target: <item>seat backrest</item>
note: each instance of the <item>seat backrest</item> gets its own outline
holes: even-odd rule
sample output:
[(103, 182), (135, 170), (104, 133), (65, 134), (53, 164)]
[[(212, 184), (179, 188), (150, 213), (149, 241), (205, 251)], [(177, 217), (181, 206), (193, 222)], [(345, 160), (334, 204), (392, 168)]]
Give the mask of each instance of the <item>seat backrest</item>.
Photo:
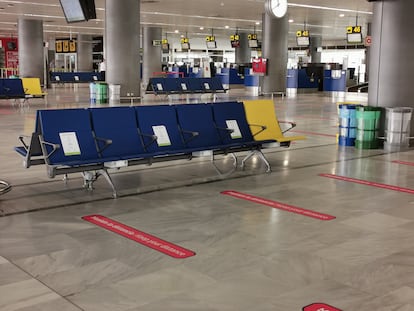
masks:
[[(99, 158), (91, 125), (90, 112), (86, 109), (80, 108), (76, 109), (43, 110), (39, 111), (39, 118), (41, 126), (41, 137), (46, 142), (61, 146), (54, 152), (50, 156), (47, 160), (47, 164), (61, 164), (67, 162), (80, 162)], [(53, 150), (50, 146), (44, 146), (48, 154)]]
[(225, 90), (221, 81), (219, 77), (215, 76), (217, 77), (212, 77), (211, 80), (211, 85), (214, 91), (225, 91)]
[[(223, 145), (217, 129), (214, 122), (212, 108), (212, 104), (187, 104), (183, 105), (176, 105), (177, 114), (179, 126), (183, 132), (184, 140), (188, 148), (203, 148), (210, 149), (207, 147)], [(199, 134), (192, 139), (190, 139), (191, 135), (185, 132), (188, 131)]]
[[(145, 153), (142, 142), (139, 135), (137, 122), (134, 109), (133, 107), (110, 107), (108, 108), (92, 108), (90, 109), (92, 120), (92, 127), (98, 142), (98, 149), (103, 151), (99, 152), (103, 158), (120, 156), (118, 157), (127, 157), (136, 155), (140, 155)], [(104, 148), (104, 141), (101, 139), (111, 140), (112, 142), (108, 147)]]
[[(147, 151), (151, 153), (157, 153), (179, 151), (185, 149), (185, 146), (178, 126), (176, 112), (174, 106), (162, 105), (155, 105), (153, 106), (139, 106), (135, 107), (138, 121), (138, 125)], [(157, 136), (157, 140), (155, 142), (151, 135)]]
[(212, 78), (199, 78), (203, 93), (204, 92), (215, 92), (215, 86), (212, 82)]
[(202, 78), (187, 78), (186, 80), (188, 85), (189, 91), (192, 92), (202, 92), (204, 89), (202, 85)]
[[(250, 126), (251, 132), (255, 140), (277, 140), (284, 137), (277, 118), (276, 114), (273, 100), (247, 100), (242, 102), (245, 108), (246, 116), (247, 120)], [(260, 126), (264, 126), (266, 127), (262, 132)]]
[[(254, 141), (253, 137), (251, 133), (249, 125), (247, 121), (245, 112), (243, 104), (238, 102), (225, 102), (223, 103), (216, 103), (212, 104), (213, 113), (215, 122), (219, 130), (220, 135), (222, 140), (225, 144), (237, 143), (250, 142)], [(234, 130), (232, 132), (226, 131), (225, 128)]]
[(24, 97), (25, 93), (23, 87), (22, 80), (20, 79), (4, 79), (3, 82), (3, 89), (6, 96), (15, 97)]
[(177, 92), (179, 89), (177, 84), (177, 80), (174, 78), (152, 78), (151, 77), (150, 82), (152, 86), (152, 90), (156, 93), (166, 93)]
[(44, 93), (42, 91), (39, 78), (22, 78), (23, 87), (25, 94), (32, 95), (43, 95)]

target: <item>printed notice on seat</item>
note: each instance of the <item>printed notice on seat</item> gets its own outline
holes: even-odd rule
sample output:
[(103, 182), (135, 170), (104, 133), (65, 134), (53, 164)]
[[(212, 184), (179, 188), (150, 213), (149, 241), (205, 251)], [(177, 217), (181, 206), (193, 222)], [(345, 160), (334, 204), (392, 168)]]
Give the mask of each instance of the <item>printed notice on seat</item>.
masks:
[(162, 147), (163, 146), (170, 146), (171, 144), (167, 130), (165, 126), (164, 125), (161, 125), (157, 126), (153, 126), (152, 128), (154, 133), (157, 137), (157, 142), (158, 146)]
[(187, 85), (185, 83), (181, 83), (181, 86), (182, 90), (187, 91)]
[(59, 134), (63, 150), (65, 156), (80, 155), (81, 153), (77, 137), (75, 132), (64, 132)]
[(157, 88), (159, 91), (163, 91), (163, 88), (161, 83), (157, 83)]
[(236, 120), (226, 120), (227, 129), (228, 128), (232, 130), (231, 137), (233, 139), (243, 138), (237, 122)]
[(204, 83), (204, 86), (206, 90), (210, 90), (210, 85), (208, 83)]

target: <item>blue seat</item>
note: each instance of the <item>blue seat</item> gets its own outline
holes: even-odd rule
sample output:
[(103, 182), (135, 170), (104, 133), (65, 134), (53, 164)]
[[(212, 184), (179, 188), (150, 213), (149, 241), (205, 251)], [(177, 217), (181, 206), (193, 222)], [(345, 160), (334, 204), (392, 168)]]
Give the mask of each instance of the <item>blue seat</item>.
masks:
[[(137, 116), (139, 128), (147, 151), (155, 155), (167, 155), (184, 153), (188, 152), (182, 138), (178, 125), (176, 111), (174, 106), (162, 105), (158, 105), (156, 106), (137, 106), (135, 109)], [(163, 137), (157, 137), (156, 133)]]
[(177, 113), (178, 121), (184, 140), (186, 146), (194, 151), (209, 150), (219, 150), (227, 148), (223, 144), (220, 136), (214, 122), (212, 107), (210, 104), (188, 104), (175, 106)]
[(179, 92), (180, 89), (178, 85), (178, 79), (176, 78), (151, 78), (147, 90), (148, 91), (154, 92), (156, 94), (166, 94), (175, 93)]
[(101, 157), (105, 159), (117, 158), (121, 160), (125, 160), (142, 158), (146, 158), (149, 156), (143, 146), (141, 138), (138, 131), (138, 127), (134, 107), (112, 107), (110, 108), (91, 108), (92, 127), (97, 140), (98, 150)]
[(216, 92), (226, 92), (226, 91), (223, 86), (222, 82), (219, 77), (212, 77), (210, 82), (211, 84), (211, 86), (215, 93)]
[(22, 80), (20, 79), (1, 79), (0, 90), (0, 96), (3, 98), (11, 99), (26, 98), (26, 95), (23, 86)]
[(187, 79), (188, 85), (190, 92), (195, 93), (202, 93), (204, 89), (202, 85), (202, 81), (201, 78), (189, 78)]
[[(24, 168), (28, 168), (32, 165), (37, 165), (45, 163), (40, 143), (39, 138), (41, 132), (40, 131), (39, 110), (37, 110), (36, 113), (34, 130), (30, 136), (22, 135), (19, 136), (19, 139), (23, 146), (17, 146), (13, 149), (24, 158), (23, 163)], [(30, 139), (30, 141), (26, 140)]]
[(220, 136), (223, 143), (235, 147), (246, 147), (259, 146), (262, 142), (255, 141), (252, 135), (249, 125), (247, 121), (243, 104), (236, 102), (226, 102), (222, 103), (212, 104), (214, 121), (219, 131)]
[(102, 159), (98, 152), (92, 130), (89, 110), (85, 109), (66, 109), (62, 110), (42, 110), (38, 113), (41, 126), (41, 142), (43, 154), (46, 158), (46, 164), (53, 166), (69, 166), (73, 167), (91, 164), (102, 164)]

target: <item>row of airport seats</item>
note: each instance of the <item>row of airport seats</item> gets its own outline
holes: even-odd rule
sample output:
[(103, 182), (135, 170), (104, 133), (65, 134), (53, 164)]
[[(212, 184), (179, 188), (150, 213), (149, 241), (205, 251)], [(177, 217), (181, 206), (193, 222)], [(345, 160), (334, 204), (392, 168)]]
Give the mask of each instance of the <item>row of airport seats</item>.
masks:
[[(257, 100), (253, 101), (198, 104), (140, 106), (130, 107), (85, 108), (37, 111), (35, 129), (30, 137), (20, 136), (22, 145), (14, 148), (24, 159), (24, 165), (27, 169), (33, 165), (46, 165), (49, 178), (76, 172), (82, 173), (85, 187), (92, 189), (93, 183), (99, 176), (104, 176), (112, 188), (113, 196), (117, 197), (117, 192), (107, 169), (125, 167), (134, 165), (181, 159), (191, 159), (198, 156), (209, 156), (218, 173), (227, 176), (238, 168), (236, 153), (247, 152), (241, 163), (241, 168), (245, 168), (245, 162), (256, 154), (261, 158), (270, 172), (271, 168), (261, 149), (279, 146), (289, 147), (292, 141), (306, 138), (302, 136), (285, 136), (278, 123), (272, 100)], [(215, 164), (214, 156), (219, 154), (230, 155), (233, 159), (232, 169), (227, 172), (221, 172)], [(296, 125), (292, 122), (288, 130)]]
[(51, 72), (50, 75), (50, 81), (53, 83), (86, 83), (91, 82), (102, 81), (104, 80), (103, 73), (97, 72)]
[(203, 93), (224, 93), (226, 92), (221, 81), (219, 77), (205, 78), (179, 78), (159, 77), (157, 78), (150, 78), (149, 82), (146, 89), (147, 94), (165, 95), (174, 94), (180, 94)]
[(30, 98), (38, 97), (42, 97), (46, 95), (41, 89), (40, 80), (39, 78), (26, 78), (16, 79), (0, 79), (0, 99), (24, 99), (26, 100)]

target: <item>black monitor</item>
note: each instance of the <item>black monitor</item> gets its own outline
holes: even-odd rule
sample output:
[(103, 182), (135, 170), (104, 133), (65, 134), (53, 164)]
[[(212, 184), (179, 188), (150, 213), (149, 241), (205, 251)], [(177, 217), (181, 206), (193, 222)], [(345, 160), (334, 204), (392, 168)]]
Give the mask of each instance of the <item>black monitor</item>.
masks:
[(59, 0), (66, 19), (67, 23), (70, 23), (87, 21), (90, 19), (96, 19), (96, 10), (94, 0)]

